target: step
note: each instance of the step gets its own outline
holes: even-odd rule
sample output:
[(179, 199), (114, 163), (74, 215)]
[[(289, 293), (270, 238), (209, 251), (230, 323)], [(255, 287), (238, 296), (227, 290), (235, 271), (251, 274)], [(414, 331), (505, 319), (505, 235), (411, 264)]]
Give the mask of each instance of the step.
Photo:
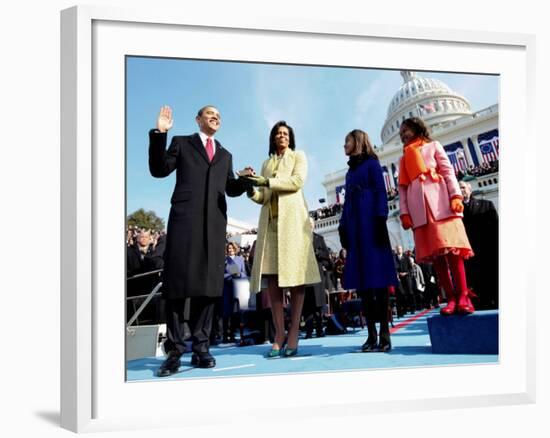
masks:
[(476, 311), (475, 313), (467, 315), (452, 315), (448, 316), (436, 315), (427, 318), (429, 332), (432, 348), (432, 352), (436, 354), (498, 354), (498, 310), (489, 310), (485, 311)]

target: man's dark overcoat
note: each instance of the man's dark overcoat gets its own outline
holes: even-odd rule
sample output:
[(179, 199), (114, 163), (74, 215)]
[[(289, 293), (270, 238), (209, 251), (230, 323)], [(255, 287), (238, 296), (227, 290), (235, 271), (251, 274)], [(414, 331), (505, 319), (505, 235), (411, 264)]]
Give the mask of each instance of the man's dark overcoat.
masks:
[(223, 288), (227, 215), (226, 193), (230, 196), (239, 196), (246, 190), (245, 183), (235, 178), (232, 165), (232, 156), (217, 140), (214, 158), (210, 163), (199, 135), (195, 134), (188, 136), (174, 136), (168, 149), (166, 151), (167, 134), (152, 130), (149, 134), (149, 168), (152, 176), (161, 178), (169, 175), (172, 171), (176, 170), (176, 183), (171, 199), (171, 206), (167, 228), (167, 237), (164, 260), (163, 296), (168, 299), (191, 297), (217, 297), (222, 295)]

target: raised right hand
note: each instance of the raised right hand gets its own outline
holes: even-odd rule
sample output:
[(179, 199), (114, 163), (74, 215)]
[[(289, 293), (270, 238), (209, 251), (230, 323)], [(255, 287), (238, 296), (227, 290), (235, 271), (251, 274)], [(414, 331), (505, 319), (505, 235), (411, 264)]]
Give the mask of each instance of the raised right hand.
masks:
[(157, 121), (157, 129), (162, 133), (166, 132), (173, 127), (172, 109), (168, 106), (161, 107)]

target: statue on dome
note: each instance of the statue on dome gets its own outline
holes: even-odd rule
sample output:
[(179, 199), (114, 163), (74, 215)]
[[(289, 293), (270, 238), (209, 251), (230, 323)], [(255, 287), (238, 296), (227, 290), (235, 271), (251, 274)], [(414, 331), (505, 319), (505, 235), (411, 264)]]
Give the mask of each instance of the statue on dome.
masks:
[(409, 71), (405, 70), (407, 71), (402, 71), (400, 72), (402, 77), (403, 77), (404, 83), (408, 82), (417, 77), (417, 74), (413, 71)]

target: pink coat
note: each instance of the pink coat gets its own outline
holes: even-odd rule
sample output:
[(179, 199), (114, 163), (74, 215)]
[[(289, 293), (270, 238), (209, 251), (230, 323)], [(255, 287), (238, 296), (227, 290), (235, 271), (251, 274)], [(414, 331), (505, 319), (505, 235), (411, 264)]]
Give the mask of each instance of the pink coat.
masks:
[(427, 168), (436, 170), (440, 177), (437, 183), (428, 174), (423, 182), (418, 177), (407, 186), (399, 185), (400, 215), (409, 214), (413, 224), (413, 229), (427, 224), (427, 214), (426, 203), (428, 204), (435, 220), (437, 221), (451, 217), (463, 217), (462, 213), (454, 213), (450, 208), (451, 199), (456, 196), (462, 196), (454, 170), (441, 144), (437, 141), (424, 144), (420, 149)]

